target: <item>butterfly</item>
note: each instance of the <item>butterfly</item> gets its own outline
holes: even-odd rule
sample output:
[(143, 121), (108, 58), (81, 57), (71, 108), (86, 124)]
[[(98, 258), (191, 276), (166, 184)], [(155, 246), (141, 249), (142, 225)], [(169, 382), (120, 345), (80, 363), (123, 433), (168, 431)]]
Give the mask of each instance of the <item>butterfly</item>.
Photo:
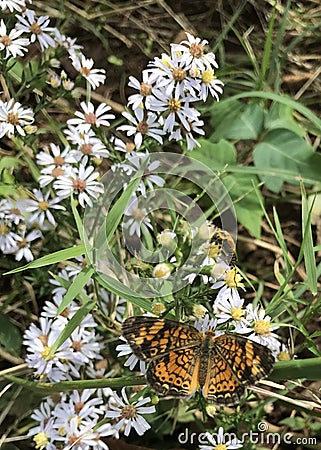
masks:
[(244, 393), (246, 387), (267, 376), (272, 370), (274, 359), (271, 351), (266, 347), (242, 336), (231, 334), (215, 335), (214, 331), (209, 330), (204, 334), (191, 325), (166, 319), (141, 316), (134, 316), (125, 320), (122, 327), (122, 331), (133, 352), (139, 359), (147, 362), (148, 366), (146, 374), (147, 380), (154, 391), (160, 394), (178, 397), (189, 397), (200, 387), (205, 398), (208, 402), (226, 405), (236, 405)]

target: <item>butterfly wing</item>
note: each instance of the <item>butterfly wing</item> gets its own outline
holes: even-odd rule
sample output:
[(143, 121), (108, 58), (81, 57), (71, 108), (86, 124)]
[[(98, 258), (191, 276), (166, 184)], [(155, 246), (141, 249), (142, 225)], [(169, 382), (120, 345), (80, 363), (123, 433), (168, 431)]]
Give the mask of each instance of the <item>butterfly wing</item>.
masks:
[(271, 371), (273, 366), (274, 360), (272, 353), (268, 348), (242, 336), (230, 335), (226, 334), (212, 339), (208, 362), (207, 374), (203, 389), (204, 396), (210, 401), (228, 405), (232, 405), (238, 402), (244, 391), (246, 386), (253, 384), (260, 379), (268, 375)]
[(125, 337), (136, 356), (140, 359), (146, 361), (159, 358), (163, 355), (178, 349), (185, 349), (193, 347), (199, 347), (204, 337), (200, 332), (190, 325), (169, 320), (142, 316), (134, 316), (125, 320), (122, 327), (123, 336)]
[(147, 371), (147, 379), (153, 390), (160, 394), (181, 397), (186, 397), (192, 395), (198, 387), (198, 378), (200, 358), (199, 348), (187, 348), (181, 349), (164, 354), (160, 358), (150, 361)]
[(149, 362), (146, 374), (147, 379), (153, 390), (160, 394), (181, 397), (185, 397), (194, 393), (198, 386), (198, 376), (200, 360), (201, 346), (204, 339), (204, 335), (190, 325), (168, 320), (142, 316), (129, 317), (123, 324), (123, 333), (134, 353), (138, 358)]

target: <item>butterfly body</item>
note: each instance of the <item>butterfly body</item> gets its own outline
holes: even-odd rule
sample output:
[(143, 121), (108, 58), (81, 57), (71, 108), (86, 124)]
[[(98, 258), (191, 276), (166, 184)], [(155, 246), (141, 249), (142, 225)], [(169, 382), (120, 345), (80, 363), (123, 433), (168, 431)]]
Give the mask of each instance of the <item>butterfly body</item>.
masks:
[(269, 349), (242, 336), (227, 334), (216, 336), (213, 331), (209, 330), (204, 334), (192, 326), (187, 324), (169, 320), (150, 317), (138, 316), (126, 319), (123, 325), (123, 333), (134, 353), (138, 358), (147, 362), (148, 366), (146, 377), (153, 390), (160, 394), (181, 397), (189, 397), (200, 387), (207, 401), (228, 405), (236, 404), (244, 392), (245, 387), (268, 375), (272, 369), (274, 359)]

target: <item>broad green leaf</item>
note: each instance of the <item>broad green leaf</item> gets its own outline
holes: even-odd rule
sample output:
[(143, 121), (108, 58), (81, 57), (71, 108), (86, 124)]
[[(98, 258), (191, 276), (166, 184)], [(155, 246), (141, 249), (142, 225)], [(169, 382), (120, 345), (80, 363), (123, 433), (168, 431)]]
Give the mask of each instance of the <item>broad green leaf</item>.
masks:
[(10, 169), (10, 170), (18, 168), (20, 165), (21, 167), (21, 161), (18, 159), (14, 157), (5, 156), (0, 159), (0, 173), (5, 169)]
[(83, 288), (86, 284), (91, 278), (94, 272), (94, 268), (87, 266), (80, 272), (78, 274), (69, 287), (57, 311), (56, 315), (58, 315), (69, 305), (71, 301), (79, 295)]
[(264, 110), (262, 106), (257, 103), (252, 103), (250, 104), (243, 104), (241, 109), (238, 109), (231, 111), (225, 116), (225, 120), (217, 127), (213, 124), (215, 129), (214, 133), (210, 136), (210, 140), (217, 141), (221, 139), (257, 139), (263, 130), (264, 116)]
[(84, 254), (85, 250), (84, 245), (79, 245), (70, 248), (58, 251), (40, 258), (29, 263), (23, 266), (10, 271), (5, 274), (6, 275), (17, 273), (29, 269), (33, 269), (46, 266), (48, 265), (55, 264), (59, 262), (71, 259)]
[[(321, 155), (315, 154), (314, 149), (303, 139), (291, 131), (283, 129), (271, 130), (265, 137), (264, 140), (257, 144), (254, 150), (253, 155), (255, 166), (260, 169), (264, 169), (268, 171), (273, 168), (284, 169), (288, 170), (292, 172), (296, 172), (298, 177), (303, 177), (314, 178), (320, 181), (321, 165)], [(272, 192), (279, 193), (282, 187), (284, 181), (288, 181), (288, 178), (261, 175), (260, 178)]]
[(227, 164), (232, 165), (236, 164), (236, 150), (232, 144), (223, 139), (217, 143), (213, 143), (209, 140), (203, 139), (199, 139), (198, 141), (201, 147), (195, 149), (189, 153), (189, 156), (203, 163), (208, 167), (213, 170), (219, 170), (223, 168)]
[(270, 131), (274, 129), (287, 129), (294, 132), (296, 134), (301, 137), (304, 137), (306, 133), (304, 129), (300, 125), (293, 117), (293, 109), (286, 105), (279, 103), (274, 103), (271, 108), (268, 112), (265, 117), (265, 123), (264, 128)]
[(251, 176), (244, 174), (230, 174), (223, 177), (222, 181), (226, 187), (233, 201), (238, 222), (245, 226), (255, 237), (260, 238), (261, 222), (263, 214), (258, 195), (263, 200), (260, 192), (255, 190), (254, 185), (258, 185), (258, 180), (255, 175)]
[(22, 341), (20, 333), (17, 327), (11, 322), (7, 316), (0, 314), (0, 347), (6, 352), (14, 356), (20, 356), (21, 347)]

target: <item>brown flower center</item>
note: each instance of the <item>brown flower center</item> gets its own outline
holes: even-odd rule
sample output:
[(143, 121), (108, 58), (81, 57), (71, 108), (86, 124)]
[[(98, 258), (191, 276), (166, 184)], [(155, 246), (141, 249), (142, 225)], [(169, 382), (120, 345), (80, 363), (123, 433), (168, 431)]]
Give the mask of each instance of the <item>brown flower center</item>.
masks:
[(76, 351), (81, 351), (82, 347), (82, 345), (83, 345), (81, 341), (73, 341), (72, 346), (72, 348)]
[(90, 69), (87, 68), (87, 67), (83, 67), (80, 69), (80, 73), (84, 76), (89, 76), (90, 74)]
[(34, 22), (30, 27), (31, 34), (32, 33), (38, 35), (43, 34), (43, 32), (41, 28), (37, 22)]
[(86, 186), (86, 182), (85, 180), (77, 179), (73, 179), (72, 181), (74, 189), (79, 191), (81, 192), (85, 190)]
[(97, 118), (95, 114), (93, 113), (87, 113), (89, 114), (85, 114), (85, 119), (88, 124), (94, 125), (96, 122)]
[(55, 157), (54, 156), (54, 161), (55, 165), (60, 166), (61, 166), (65, 163), (65, 159), (61, 156), (60, 155)]
[(152, 85), (145, 83), (142, 82), (140, 86), (140, 91), (141, 95), (146, 96), (151, 95), (152, 91)]
[(185, 79), (186, 78), (186, 74), (185, 70), (184, 70), (180, 68), (175, 68), (172, 72), (173, 79), (176, 81), (181, 81)]
[(129, 419), (136, 418), (137, 416), (136, 408), (132, 405), (127, 405), (125, 406), (124, 406), (121, 413), (121, 417), (126, 418), (124, 419)]
[(147, 133), (149, 128), (147, 122), (145, 121), (140, 122), (137, 126), (137, 131), (143, 134), (146, 134)]
[(0, 37), (0, 43), (1, 43), (5, 46), (9, 46), (12, 42), (11, 38), (7, 35), (5, 35)]
[(62, 169), (63, 168), (57, 167), (52, 170), (51, 175), (53, 178), (57, 178), (58, 177), (64, 175), (64, 170)]
[(81, 145), (81, 152), (86, 155), (91, 155), (93, 152), (93, 145), (88, 143)]
[(11, 124), (16, 126), (17, 125), (19, 124), (19, 118), (17, 113), (13, 113), (11, 112), (7, 114), (7, 122)]
[(201, 58), (203, 56), (204, 50), (203, 46), (199, 44), (193, 43), (190, 47), (190, 53), (193, 57), (197, 58)]

